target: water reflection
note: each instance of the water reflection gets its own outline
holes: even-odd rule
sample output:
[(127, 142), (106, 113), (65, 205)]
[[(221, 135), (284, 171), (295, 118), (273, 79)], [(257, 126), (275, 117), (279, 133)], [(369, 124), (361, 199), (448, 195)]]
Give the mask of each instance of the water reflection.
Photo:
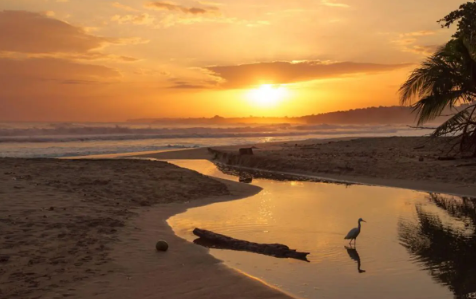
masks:
[(347, 251), (348, 254), (351, 259), (357, 262), (357, 267), (358, 273), (362, 273), (366, 272), (366, 270), (362, 270), (361, 267), (361, 260), (359, 255), (357, 249), (352, 247), (346, 246), (344, 246)]
[[(419, 257), (417, 245), (421, 242), (426, 246), (424, 239), (432, 239), (432, 233), (428, 233), (429, 237), (419, 237), (421, 226), (416, 210), (423, 210), (422, 214), (439, 217), (442, 223), (456, 231), (461, 238), (468, 238), (474, 234), (474, 207), (473, 201), (453, 207), (452, 201), (428, 200), (428, 194), (410, 190), (354, 185), (349, 188), (343, 185), (317, 183), (280, 176), (273, 180), (260, 178), (258, 173), (252, 173), (253, 184), (262, 187), (263, 191), (251, 197), (238, 200), (213, 204), (198, 208), (191, 209), (168, 220), (177, 234), (192, 242), (197, 238), (193, 233), (194, 228), (201, 227), (222, 234), (266, 244), (277, 242), (309, 252), (309, 264), (293, 259), (278, 259), (270, 256), (232, 250), (210, 249), (210, 253), (231, 267), (263, 280), (300, 298), (315, 299), (319, 298), (392, 299), (410, 298), (415, 299), (445, 299), (454, 297), (453, 291), (440, 281), (433, 279), (431, 271), (442, 273), (444, 266), (433, 262), (424, 263), (426, 257)], [(359, 239), (358, 253), (355, 248), (341, 249), (346, 243), (343, 238), (355, 219), (362, 215), (372, 220), (372, 225), (367, 226)], [(206, 174), (235, 181), (239, 179), (239, 172), (223, 173), (208, 161), (184, 161), (177, 164)], [(462, 258), (468, 261), (467, 272), (474, 264), (470, 257)], [(472, 288), (466, 287), (466, 292), (454, 291), (458, 293), (470, 294)], [(399, 242), (408, 244), (412, 251), (400, 245)], [(436, 253), (434, 259), (445, 255)], [(372, 275), (360, 274), (365, 270)], [(451, 259), (443, 258), (441, 264)], [(469, 249), (463, 253), (469, 255)], [(475, 280), (468, 280), (469, 285)]]
[[(438, 283), (445, 285), (453, 292), (455, 298), (476, 298), (476, 234), (475, 230), (476, 220), (476, 199), (467, 197), (459, 198), (434, 194), (429, 194), (428, 199), (434, 205), (428, 206), (422, 204), (416, 205), (417, 223), (401, 220), (398, 227), (400, 242), (430, 274)], [(432, 206), (436, 210), (431, 210)]]

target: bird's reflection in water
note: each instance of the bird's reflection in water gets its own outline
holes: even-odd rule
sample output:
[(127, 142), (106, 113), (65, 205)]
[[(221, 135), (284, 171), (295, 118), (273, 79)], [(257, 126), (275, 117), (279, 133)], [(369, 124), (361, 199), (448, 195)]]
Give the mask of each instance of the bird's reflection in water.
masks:
[(400, 220), (398, 230), (401, 245), (404, 246), (422, 268), (428, 271), (435, 281), (448, 287), (453, 293), (455, 298), (476, 298), (476, 199), (465, 197), (461, 198), (452, 196), (446, 196), (430, 193), (428, 199), (431, 205), (416, 205), (417, 222)]
[(345, 250), (346, 249), (348, 254), (351, 259), (357, 262), (357, 267), (358, 273), (362, 273), (366, 272), (366, 270), (362, 270), (361, 267), (361, 260), (356, 248), (347, 246), (345, 246)]

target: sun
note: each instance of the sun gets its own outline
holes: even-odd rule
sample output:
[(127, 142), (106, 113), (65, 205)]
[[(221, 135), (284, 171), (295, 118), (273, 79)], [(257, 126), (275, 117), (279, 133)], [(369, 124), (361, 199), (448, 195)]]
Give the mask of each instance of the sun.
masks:
[(288, 92), (287, 88), (283, 86), (277, 85), (268, 84), (264, 84), (259, 87), (248, 92), (248, 97), (254, 105), (264, 108), (268, 108), (276, 106), (282, 100), (287, 96)]

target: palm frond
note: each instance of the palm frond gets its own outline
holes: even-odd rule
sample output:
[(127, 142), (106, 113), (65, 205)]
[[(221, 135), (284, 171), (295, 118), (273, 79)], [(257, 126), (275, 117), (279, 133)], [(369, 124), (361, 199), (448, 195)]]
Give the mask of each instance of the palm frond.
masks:
[[(411, 104), (417, 113), (418, 119), (418, 126), (441, 115), (444, 110), (448, 107), (453, 108), (460, 102), (471, 103), (476, 95), (476, 62), (472, 57), (471, 53), (466, 44), (463, 40), (457, 39), (449, 42), (426, 60), (420, 67), (414, 70), (408, 79), (401, 87), (399, 91), (400, 95), (400, 100), (402, 104)], [(415, 103), (412, 100), (417, 99)]]
[(462, 131), (467, 123), (468, 119), (469, 119), (472, 112), (476, 105), (473, 105), (468, 107), (457, 113), (438, 127), (435, 130), (432, 135), (433, 137), (448, 136), (446, 135), (457, 133)]
[(444, 74), (448, 75), (451, 72), (448, 65), (441, 59), (442, 53), (445, 49), (443, 46), (440, 50), (430, 57), (418, 68), (413, 71), (407, 81), (399, 89), (401, 104), (409, 104), (413, 98), (419, 97), (423, 97), (431, 93), (432, 88), (436, 78), (440, 77)]
[(418, 122), (418, 126), (441, 115), (444, 109), (449, 106), (452, 107), (463, 95), (462, 91), (457, 90), (441, 94), (433, 95), (429, 95), (415, 103), (413, 106), (413, 110), (417, 112)]

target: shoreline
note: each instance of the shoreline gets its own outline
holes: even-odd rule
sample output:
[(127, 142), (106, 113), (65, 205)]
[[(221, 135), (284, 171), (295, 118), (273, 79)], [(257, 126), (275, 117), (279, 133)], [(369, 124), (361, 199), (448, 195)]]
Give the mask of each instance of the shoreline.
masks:
[(403, 180), (382, 179), (363, 177), (357, 177), (337, 175), (316, 175), (311, 173), (299, 172), (294, 173), (288, 172), (278, 172), (270, 170), (253, 168), (242, 166), (232, 166), (233, 168), (240, 169), (247, 171), (257, 171), (262, 173), (279, 174), (291, 177), (294, 177), (299, 180), (299, 178), (308, 179), (316, 182), (329, 183), (372, 186), (388, 188), (393, 188), (411, 190), (419, 192), (440, 193), (462, 197), (476, 197), (476, 187), (458, 186), (451, 184), (440, 183), (436, 187), (434, 182), (419, 182)]
[[(225, 165), (240, 169), (267, 172), (274, 174), (283, 174), (293, 176), (299, 179), (299, 177), (316, 180), (329, 181), (339, 183), (357, 184), (392, 188), (407, 189), (423, 192), (443, 193), (458, 196), (476, 197), (476, 185), (469, 183), (450, 183), (438, 181), (420, 180), (411, 180), (388, 178), (384, 178), (365, 176), (358, 176), (343, 174), (324, 173), (318, 172), (298, 170), (294, 171), (275, 170), (267, 168), (250, 167), (249, 159), (262, 158), (262, 156), (240, 156), (238, 153), (238, 148), (243, 147), (258, 147), (257, 153), (263, 146), (279, 147), (288, 143), (291, 143), (305, 146), (311, 144), (320, 144), (324, 145), (328, 143), (349, 142), (360, 138), (338, 138), (336, 139), (310, 140), (306, 140), (298, 142), (278, 142), (267, 144), (253, 144), (246, 146), (236, 146), (216, 147), (211, 150), (223, 156), (215, 159), (214, 154), (210, 153), (208, 148), (189, 149), (174, 151), (138, 153), (128, 156), (130, 158), (150, 158), (159, 160), (188, 159), (204, 159), (221, 163)], [(233, 163), (225, 163), (231, 160)], [(370, 140), (374, 138), (364, 138)]]
[[(115, 299), (126, 299), (134, 297), (147, 298), (157, 296), (156, 292), (160, 290), (160, 298), (164, 297), (176, 299), (197, 298), (242, 298), (285, 299), (298, 298), (241, 271), (229, 267), (209, 253), (209, 249), (198, 246), (178, 236), (168, 222), (169, 218), (185, 212), (189, 209), (226, 201), (239, 200), (256, 194), (262, 190), (256, 186), (242, 184), (217, 178), (212, 178), (225, 184), (231, 195), (209, 197), (182, 204), (172, 204), (158, 205), (137, 211), (139, 215), (130, 224), (123, 233), (120, 242), (114, 246), (112, 258), (123, 271), (112, 273), (103, 279), (103, 287), (110, 291), (106, 294), (97, 294), (97, 289), (94, 282), (86, 283), (79, 288), (83, 291), (77, 294), (80, 298)], [(169, 249), (166, 253), (156, 252), (154, 247), (155, 241), (162, 238), (168, 241)], [(175, 262), (180, 259), (179, 265)], [(147, 248), (140, 246), (146, 244)], [(175, 269), (180, 266), (180, 270)]]
[[(208, 250), (183, 240), (175, 234), (167, 222), (168, 218), (189, 208), (221, 201), (237, 199), (253, 195), (260, 191), (259, 187), (216, 179), (165, 162), (124, 159), (80, 160), (3, 158), (0, 162), (5, 170), (0, 173), (0, 193), (6, 199), (0, 211), (0, 227), (3, 241), (0, 247), (0, 296), (6, 299), (33, 297), (56, 298), (72, 297), (77, 298), (143, 298), (166, 294), (171, 298), (242, 298), (243, 289), (249, 298), (293, 298), (280, 291), (227, 267), (220, 261), (208, 254)], [(166, 253), (156, 252), (155, 243), (164, 238), (171, 246)]]

